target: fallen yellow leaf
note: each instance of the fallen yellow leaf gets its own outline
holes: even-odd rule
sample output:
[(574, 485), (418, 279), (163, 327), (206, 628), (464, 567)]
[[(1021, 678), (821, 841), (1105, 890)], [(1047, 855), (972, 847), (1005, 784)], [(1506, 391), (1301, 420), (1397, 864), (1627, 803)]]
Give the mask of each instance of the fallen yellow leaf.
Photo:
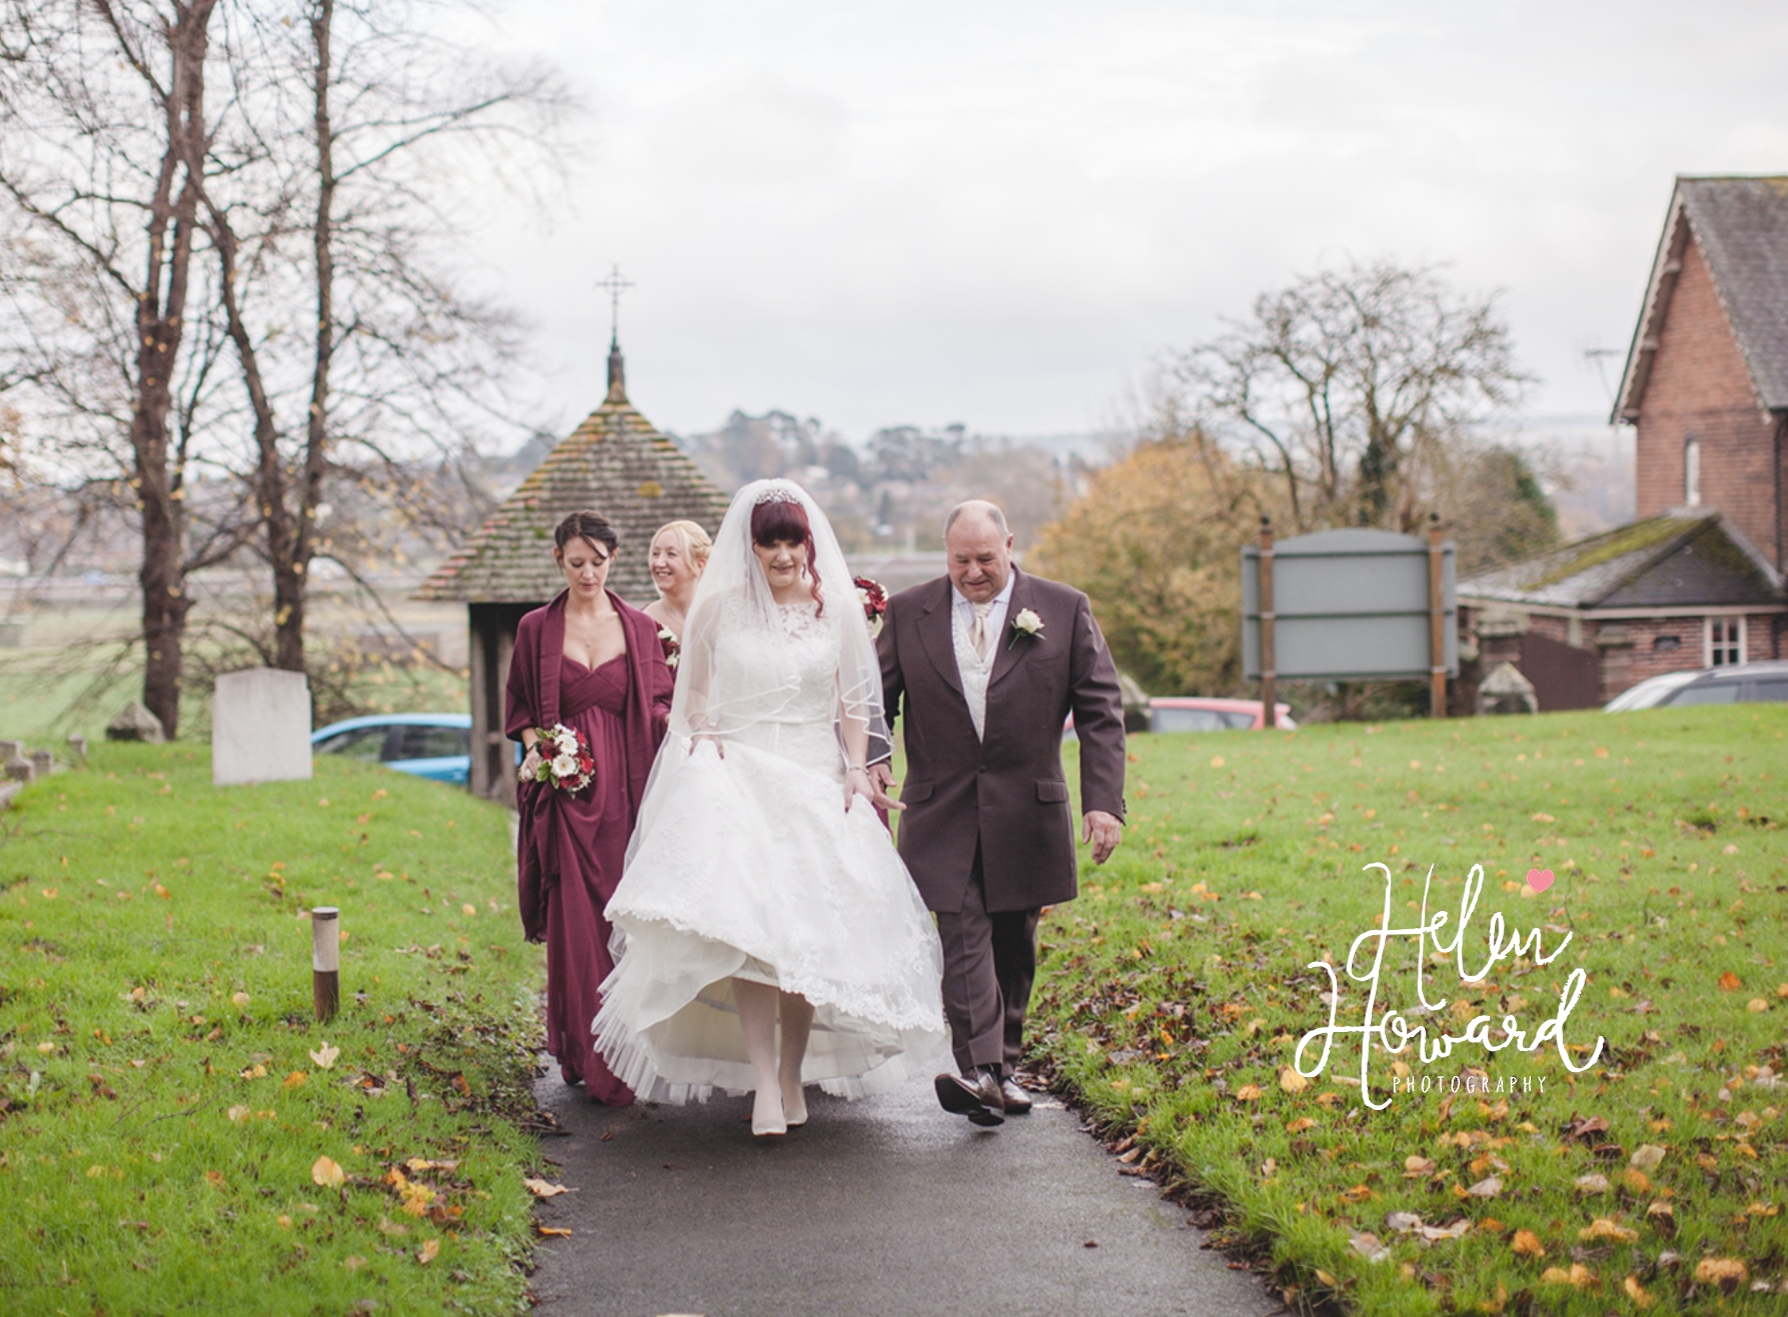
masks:
[(1246, 1102), (1256, 1100), (1262, 1096), (1262, 1089), (1257, 1085), (1250, 1083), (1242, 1086), (1236, 1091), (1235, 1096), (1237, 1100)]
[(551, 1183), (539, 1178), (528, 1177), (523, 1180), (526, 1188), (537, 1197), (547, 1198), (574, 1191), (565, 1186)]
[(1610, 1239), (1623, 1243), (1633, 1242), (1638, 1236), (1636, 1231), (1621, 1227), (1608, 1218), (1597, 1218), (1588, 1226), (1579, 1231), (1579, 1239), (1586, 1240)]
[(308, 1077), (307, 1072), (295, 1071), (289, 1074), (282, 1084), (282, 1088), (289, 1090), (302, 1086), (307, 1082)]
[(324, 1069), (331, 1069), (340, 1053), (339, 1047), (332, 1046), (324, 1039), (320, 1049), (308, 1052), (311, 1058), (315, 1064)]
[(1694, 1277), (1695, 1283), (1717, 1285), (1727, 1289), (1748, 1280), (1748, 1271), (1740, 1259), (1711, 1257), (1702, 1259), (1695, 1268)]
[(1623, 1290), (1633, 1301), (1638, 1308), (1643, 1309), (1649, 1308), (1654, 1301), (1653, 1296), (1643, 1289), (1634, 1276), (1628, 1274), (1623, 1283)]
[(346, 1178), (340, 1165), (326, 1155), (321, 1155), (314, 1163), (311, 1171), (312, 1181), (322, 1187), (333, 1188), (341, 1186)]
[(439, 1253), (440, 1244), (438, 1239), (431, 1239), (424, 1242), (417, 1254), (417, 1260), (420, 1265), (428, 1265)]
[(1282, 1090), (1289, 1094), (1295, 1094), (1303, 1091), (1308, 1087), (1309, 1081), (1293, 1067), (1287, 1066), (1282, 1068), (1279, 1074), (1279, 1083)]
[(1587, 1267), (1580, 1263), (1573, 1263), (1568, 1271), (1559, 1267), (1549, 1267), (1541, 1275), (1540, 1284), (1563, 1284), (1579, 1289), (1589, 1288), (1598, 1284), (1597, 1277)]
[(238, 1104), (230, 1107), (227, 1112), (228, 1119), (234, 1123), (240, 1122), (250, 1115), (251, 1109), (245, 1105)]
[(1537, 1257), (1544, 1257), (1547, 1251), (1532, 1230), (1517, 1230), (1511, 1241), (1511, 1248), (1517, 1255)]
[(572, 1236), (572, 1230), (568, 1228), (560, 1228), (541, 1225), (537, 1225), (537, 1232), (544, 1237), (568, 1238)]

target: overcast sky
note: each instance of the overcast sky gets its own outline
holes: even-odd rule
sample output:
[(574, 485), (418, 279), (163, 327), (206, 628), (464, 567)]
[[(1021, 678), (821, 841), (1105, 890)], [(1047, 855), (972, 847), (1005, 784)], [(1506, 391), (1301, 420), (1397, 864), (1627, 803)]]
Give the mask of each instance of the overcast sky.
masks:
[(1347, 257), (1443, 262), (1462, 289), (1501, 292), (1523, 362), (1543, 379), (1529, 409), (1536, 414), (1605, 413), (1609, 396), (1585, 349), (1626, 348), (1675, 174), (1788, 172), (1788, 4), (1388, 1), (929, 0), (509, 0), (497, 12), (501, 44), (554, 57), (588, 104), (582, 160), (547, 228), (518, 208), (491, 221), (482, 244), (512, 303), (538, 325), (534, 348), (551, 414), (563, 424), (600, 401), (609, 307), (593, 286), (615, 262), (638, 286), (621, 305), (631, 398), (662, 429), (713, 429), (735, 407), (816, 415), (854, 441), (885, 425), (963, 423), (982, 433), (1032, 435), (1098, 430), (1114, 422), (1154, 358), (1215, 331), (1263, 290)]

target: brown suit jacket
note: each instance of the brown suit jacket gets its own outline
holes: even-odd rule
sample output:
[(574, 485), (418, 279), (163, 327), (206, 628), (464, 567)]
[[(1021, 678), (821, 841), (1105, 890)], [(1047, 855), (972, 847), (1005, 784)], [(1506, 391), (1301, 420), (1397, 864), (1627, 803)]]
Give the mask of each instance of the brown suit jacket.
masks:
[[(952, 912), (959, 910), (979, 846), (988, 911), (1026, 910), (1071, 899), (1077, 894), (1076, 831), (1061, 756), (1064, 721), (1072, 712), (1080, 741), (1081, 808), (1124, 815), (1125, 738), (1118, 674), (1084, 594), (1068, 586), (1014, 570), (1015, 582), (988, 689), (984, 740), (977, 739), (961, 683), (953, 644), (951, 583), (944, 577), (902, 591), (888, 601), (878, 645), (888, 723), (904, 716), (906, 763), (898, 848), (930, 910)], [(1031, 639), (1017, 635), (1012, 622), (1024, 608), (1042, 617), (1042, 632)]]

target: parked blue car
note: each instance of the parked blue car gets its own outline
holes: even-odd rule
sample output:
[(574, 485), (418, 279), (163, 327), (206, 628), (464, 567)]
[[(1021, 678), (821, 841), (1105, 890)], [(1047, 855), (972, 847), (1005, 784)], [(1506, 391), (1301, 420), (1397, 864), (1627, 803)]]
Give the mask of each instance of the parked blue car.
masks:
[(464, 787), (469, 780), (471, 715), (450, 713), (370, 715), (337, 722), (312, 733), (313, 754), (339, 754), (366, 762), (377, 762), (396, 770)]

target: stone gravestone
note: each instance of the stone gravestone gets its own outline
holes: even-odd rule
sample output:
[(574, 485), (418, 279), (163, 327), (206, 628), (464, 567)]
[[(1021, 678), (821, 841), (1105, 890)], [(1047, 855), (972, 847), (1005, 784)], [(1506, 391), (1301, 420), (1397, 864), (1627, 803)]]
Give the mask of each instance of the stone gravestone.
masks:
[(1513, 664), (1505, 661), (1499, 664), (1479, 686), (1478, 711), (1480, 715), (1537, 713), (1537, 701), (1534, 687)]
[(24, 742), (15, 740), (0, 740), (0, 764), (9, 761), (13, 758), (22, 755), (24, 748)]
[(311, 705), (307, 679), (300, 673), (261, 668), (229, 673), (217, 678), (212, 709), (213, 780), (216, 785), (308, 779), (312, 776)]
[(111, 741), (161, 743), (165, 738), (165, 731), (159, 719), (140, 702), (132, 701), (125, 705), (106, 728), (105, 737)]
[(32, 752), (31, 758), (36, 778), (46, 778), (55, 772), (55, 762), (53, 752), (40, 749)]

